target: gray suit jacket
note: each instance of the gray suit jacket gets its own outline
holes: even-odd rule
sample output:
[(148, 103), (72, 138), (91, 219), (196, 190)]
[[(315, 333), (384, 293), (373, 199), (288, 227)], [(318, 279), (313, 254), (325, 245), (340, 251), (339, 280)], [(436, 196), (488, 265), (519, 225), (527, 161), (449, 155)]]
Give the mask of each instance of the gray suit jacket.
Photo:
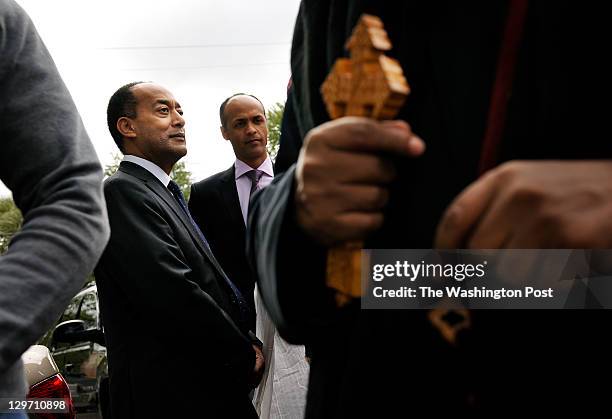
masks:
[(92, 270), (108, 238), (108, 224), (101, 190), (102, 170), (74, 104), (33, 24), (23, 10), (11, 0), (1, 0), (0, 5), (0, 143), (0, 178), (12, 191), (15, 202), (24, 215), (23, 228), (14, 238), (8, 251), (0, 260), (0, 395), (23, 396), (25, 390), (20, 355), (49, 328)]

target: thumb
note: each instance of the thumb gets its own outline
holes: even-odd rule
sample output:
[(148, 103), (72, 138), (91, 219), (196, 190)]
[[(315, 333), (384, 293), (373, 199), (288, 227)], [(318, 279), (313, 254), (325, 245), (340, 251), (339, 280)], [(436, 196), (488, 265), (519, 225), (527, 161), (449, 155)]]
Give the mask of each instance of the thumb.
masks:
[(385, 121), (381, 121), (381, 125), (386, 129), (390, 129), (395, 130), (409, 136), (409, 141), (407, 145), (408, 149), (408, 155), (414, 157), (420, 156), (425, 152), (426, 146), (424, 141), (420, 137), (413, 133), (411, 127), (406, 121), (402, 120), (387, 120)]

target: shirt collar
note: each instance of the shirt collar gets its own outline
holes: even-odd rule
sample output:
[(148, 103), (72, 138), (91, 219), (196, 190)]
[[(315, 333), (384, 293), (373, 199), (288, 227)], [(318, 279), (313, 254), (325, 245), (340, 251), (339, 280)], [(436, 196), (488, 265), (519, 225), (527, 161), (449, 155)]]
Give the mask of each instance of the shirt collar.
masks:
[[(235, 168), (235, 179), (237, 179), (253, 169), (249, 165), (238, 159), (236, 159), (234, 164)], [(271, 159), (270, 159), (269, 154), (264, 161), (257, 169), (263, 171), (265, 175), (270, 177), (274, 177), (273, 166)]]
[(132, 155), (125, 155), (122, 161), (127, 161), (138, 165), (142, 167), (148, 171), (152, 174), (166, 187), (167, 187), (171, 179), (169, 175), (164, 172), (161, 168), (152, 162), (148, 160)]

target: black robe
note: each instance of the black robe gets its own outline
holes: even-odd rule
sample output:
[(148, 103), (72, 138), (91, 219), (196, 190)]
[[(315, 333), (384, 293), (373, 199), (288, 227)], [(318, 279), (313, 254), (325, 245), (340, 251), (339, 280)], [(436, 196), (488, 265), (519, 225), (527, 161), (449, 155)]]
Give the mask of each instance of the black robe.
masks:
[[(307, 406), (307, 418), (392, 417), (422, 416), (429, 414), (472, 412), (498, 416), (513, 410), (523, 412), (532, 409), (550, 413), (577, 406), (587, 409), (606, 404), (605, 389), (595, 381), (611, 372), (608, 361), (612, 348), (604, 332), (612, 319), (607, 311), (483, 310), (473, 312), (472, 329), (460, 335), (457, 345), (449, 345), (429, 323), (426, 310), (361, 310), (358, 303), (336, 310), (331, 293), (324, 286), (325, 250), (312, 243), (296, 224), (293, 211), (294, 165), (303, 139), (308, 130), (328, 120), (319, 89), (335, 60), (345, 54), (343, 47), (362, 11), (380, 16), (395, 48), (389, 54), (400, 61), (412, 91), (398, 117), (407, 121), (428, 146), (425, 154), (417, 159), (397, 159), (399, 177), (393, 185), (383, 227), (365, 243), (367, 248), (432, 248), (435, 229), (444, 210), (458, 193), (478, 178), (478, 164), (508, 2), (392, 1), (303, 1), (296, 24), (292, 52), (293, 89), (288, 100), (279, 155), (285, 174), (255, 197), (250, 216), (250, 254), (257, 267), (262, 295), (274, 320), (285, 339), (298, 343), (311, 342), (313, 356)], [(574, 27), (575, 8), (568, 2), (535, 2), (530, 3), (510, 101), (499, 162), (518, 159), (596, 159), (612, 157), (612, 142), (601, 139), (602, 121), (590, 113), (591, 103), (569, 97), (577, 90), (573, 59), (582, 56)], [(580, 89), (594, 91), (605, 78), (580, 79)]]

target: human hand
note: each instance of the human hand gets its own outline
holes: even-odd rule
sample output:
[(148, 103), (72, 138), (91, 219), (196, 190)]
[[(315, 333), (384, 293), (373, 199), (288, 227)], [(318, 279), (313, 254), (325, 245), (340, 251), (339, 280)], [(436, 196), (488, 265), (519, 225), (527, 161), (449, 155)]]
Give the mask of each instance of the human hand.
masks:
[(255, 352), (255, 364), (251, 378), (250, 384), (252, 388), (256, 388), (260, 383), (264, 373), (265, 367), (265, 361), (263, 353), (260, 347), (256, 345), (252, 345)]
[(596, 161), (515, 161), (504, 164), (486, 174), (463, 191), (448, 208), (438, 227), (435, 243), (435, 248), (468, 248), (485, 249), (508, 248), (612, 248), (612, 161)]
[(304, 231), (321, 243), (328, 246), (340, 242), (363, 239), (367, 234), (379, 228), (383, 222), (383, 210), (388, 200), (388, 185), (396, 177), (396, 171), (390, 157), (396, 155), (416, 157), (422, 154), (425, 148), (423, 141), (412, 133), (409, 125), (403, 121), (387, 121), (381, 122), (359, 117), (344, 117), (321, 125), (311, 130), (306, 137), (297, 163), (295, 204), (298, 223)]

